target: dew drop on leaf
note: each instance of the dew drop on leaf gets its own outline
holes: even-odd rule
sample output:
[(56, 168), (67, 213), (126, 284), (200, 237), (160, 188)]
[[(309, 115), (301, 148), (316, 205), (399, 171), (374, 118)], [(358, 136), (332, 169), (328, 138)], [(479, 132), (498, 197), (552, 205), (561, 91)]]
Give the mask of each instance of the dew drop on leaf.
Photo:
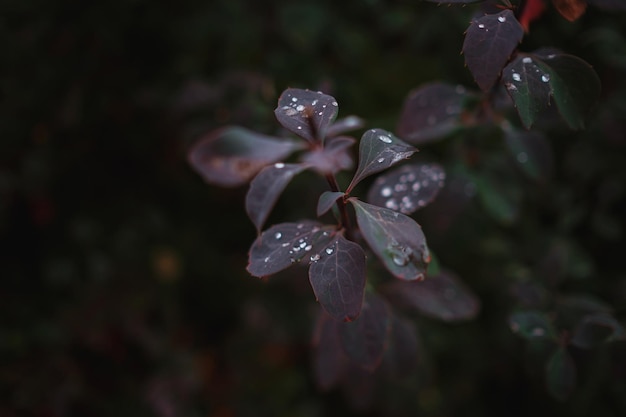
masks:
[(275, 235), (275, 239), (281, 239), (282, 235), (282, 233), (278, 232)]
[(523, 63), (528, 64), (532, 63), (532, 58), (528, 57), (524, 57), (522, 60)]
[(319, 254), (315, 254), (310, 257), (310, 261), (312, 262), (316, 262), (317, 261), (321, 258)]
[(506, 21), (506, 17), (504, 16), (499, 16), (498, 19), (499, 22), (504, 23)]
[(385, 143), (391, 143), (392, 141), (393, 140), (389, 137), (384, 135), (379, 135), (378, 138), (381, 141)]
[(283, 163), (277, 163), (273, 166), (275, 166), (275, 168), (280, 169), (284, 168), (285, 164)]
[(521, 81), (521, 77), (520, 74), (516, 73), (513, 73), (512, 76), (513, 80), (519, 82)]
[(329, 255), (331, 255), (334, 251), (334, 249), (330, 247), (329, 247), (325, 249), (325, 252)]
[(543, 76), (542, 74), (541, 80), (544, 82), (549, 82), (550, 80), (550, 75), (548, 74), (544, 74)]

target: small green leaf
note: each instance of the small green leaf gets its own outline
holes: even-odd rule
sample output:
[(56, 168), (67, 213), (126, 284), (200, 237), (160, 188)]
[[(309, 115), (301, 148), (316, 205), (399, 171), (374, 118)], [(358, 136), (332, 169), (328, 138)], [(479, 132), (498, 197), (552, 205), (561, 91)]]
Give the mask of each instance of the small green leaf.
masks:
[(577, 374), (574, 362), (570, 355), (564, 347), (559, 347), (553, 354), (549, 360), (546, 369), (546, 380), (548, 390), (552, 396), (561, 401), (565, 401), (572, 393), (576, 385)]

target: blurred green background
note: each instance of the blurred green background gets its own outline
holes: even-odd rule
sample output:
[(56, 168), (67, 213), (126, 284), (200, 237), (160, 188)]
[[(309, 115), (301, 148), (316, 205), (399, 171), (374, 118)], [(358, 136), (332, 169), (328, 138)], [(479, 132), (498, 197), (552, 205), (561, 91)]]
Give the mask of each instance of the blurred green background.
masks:
[[(186, 148), (202, 134), (221, 125), (239, 124), (271, 135), (279, 131), (272, 113), (279, 93), (287, 87), (322, 89), (338, 98), (341, 116), (355, 114), (367, 120), (367, 126), (393, 130), (407, 93), (422, 83), (439, 80), (475, 88), (460, 53), (464, 33), (476, 7), (445, 7), (415, 0), (271, 1), (217, 0), (146, 1), (8, 0), (0, 4), (0, 235), (0, 416), (31, 416), (324, 416), (357, 414), (338, 392), (321, 393), (311, 376), (310, 339), (316, 306), (303, 269), (263, 283), (246, 274), (247, 251), (256, 234), (242, 207), (246, 189), (223, 190), (205, 184), (186, 164)], [(556, 239), (575, 251), (558, 270), (565, 277), (558, 288), (589, 292), (611, 304), (622, 321), (626, 312), (626, 274), (623, 263), (626, 198), (626, 16), (591, 9), (579, 22), (568, 23), (551, 11), (533, 25), (521, 49), (556, 46), (592, 62), (603, 82), (603, 100), (583, 133), (551, 127), (555, 174), (540, 184), (522, 180), (514, 184), (516, 220), (501, 222), (509, 203), (489, 209), (490, 203), (470, 201), (467, 210), (454, 198), (418, 218), (442, 263), (456, 271), (482, 298), (483, 310), (476, 322), (454, 326), (418, 319), (428, 357), (428, 373), (409, 383), (379, 388), (376, 403), (365, 415), (520, 415), (544, 409), (555, 415), (626, 415), (625, 344), (596, 353), (578, 353), (580, 395), (565, 405), (550, 398), (543, 387), (541, 349), (531, 349), (508, 330), (509, 283), (533, 279), (534, 268)], [(477, 153), (505, 162), (500, 136), (486, 129), (424, 147), (421, 157), (453, 166)], [(292, 186), (270, 221), (313, 215), (315, 198), (306, 177)]]

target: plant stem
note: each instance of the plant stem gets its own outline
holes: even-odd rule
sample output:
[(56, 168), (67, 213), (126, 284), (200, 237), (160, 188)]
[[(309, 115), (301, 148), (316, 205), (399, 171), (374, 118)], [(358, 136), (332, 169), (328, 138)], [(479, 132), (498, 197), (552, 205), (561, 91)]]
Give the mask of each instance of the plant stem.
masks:
[[(340, 224), (345, 230), (345, 237), (349, 240), (354, 241), (353, 236), (351, 224), (350, 219), (348, 215), (347, 209), (344, 198), (338, 199), (336, 204), (340, 214)], [(330, 187), (332, 192), (340, 192), (340, 189), (338, 183), (334, 174), (327, 174), (326, 178)]]

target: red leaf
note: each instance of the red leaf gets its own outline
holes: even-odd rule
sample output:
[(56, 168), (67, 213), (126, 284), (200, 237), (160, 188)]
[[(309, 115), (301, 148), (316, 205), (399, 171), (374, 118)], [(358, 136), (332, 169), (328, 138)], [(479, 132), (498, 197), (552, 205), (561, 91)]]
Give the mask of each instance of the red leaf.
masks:
[(587, 4), (586, 0), (553, 0), (553, 4), (557, 10), (563, 17), (571, 22), (577, 20), (586, 11)]

